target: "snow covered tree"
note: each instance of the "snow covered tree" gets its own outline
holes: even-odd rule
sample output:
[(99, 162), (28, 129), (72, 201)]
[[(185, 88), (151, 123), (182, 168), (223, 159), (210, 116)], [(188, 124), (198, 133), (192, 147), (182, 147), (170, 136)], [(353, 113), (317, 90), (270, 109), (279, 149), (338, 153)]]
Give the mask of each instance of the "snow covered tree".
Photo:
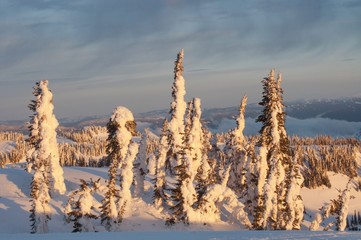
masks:
[[(198, 222), (211, 223), (215, 222), (220, 220), (222, 215), (227, 218), (230, 223), (238, 222), (248, 228), (252, 227), (246, 212), (244, 210), (244, 205), (238, 200), (238, 196), (228, 186), (227, 188), (227, 183), (229, 179), (229, 175), (231, 166), (229, 166), (226, 170), (223, 177), (223, 181), (219, 184), (213, 184), (208, 187), (205, 193), (201, 198), (197, 214), (193, 214), (191, 218), (197, 218)], [(224, 208), (229, 210), (222, 212)]]
[(240, 194), (244, 188), (245, 182), (245, 166), (247, 155), (246, 149), (247, 147), (247, 143), (245, 138), (243, 134), (243, 131), (245, 127), (245, 116), (244, 118), (246, 103), (247, 105), (247, 98), (248, 97), (244, 96), (241, 102), (239, 111), (239, 115), (236, 121), (237, 125), (236, 128), (231, 131), (230, 136), (226, 143), (225, 150), (228, 164), (232, 164), (232, 168), (230, 174), (230, 178), (228, 184), (229, 187), (237, 193)]
[(325, 231), (329, 230), (332, 226), (336, 225), (336, 231), (344, 231), (346, 227), (347, 221), (349, 202), (351, 198), (351, 193), (352, 179), (350, 179), (346, 185), (345, 189), (343, 191), (339, 190), (339, 194), (337, 199), (333, 199), (329, 202), (324, 205), (320, 210), (320, 212), (315, 215), (314, 219), (311, 223), (310, 230), (315, 231), (319, 230), (320, 224), (324, 221), (332, 216), (336, 216), (336, 222), (330, 222), (325, 226), (323, 230)]
[(118, 203), (117, 204), (118, 212), (118, 216), (121, 221), (124, 217), (125, 214), (131, 209), (132, 203), (131, 187), (133, 180), (134, 176), (133, 171), (133, 164), (135, 159), (138, 152), (138, 147), (139, 147), (137, 143), (130, 143), (129, 145), (127, 154), (120, 173), (120, 198)]
[(73, 222), (73, 232), (94, 232), (95, 230), (92, 220), (98, 218), (97, 214), (94, 210), (97, 208), (98, 202), (93, 198), (92, 194), (98, 190), (98, 184), (99, 186), (100, 177), (97, 181), (93, 182), (92, 179), (88, 184), (84, 179), (80, 179), (81, 184), (80, 185), (80, 189), (75, 190), (70, 194), (68, 202), (66, 206), (66, 211), (67, 218), (69, 222)]
[[(182, 163), (175, 168), (177, 173), (177, 178), (176, 188), (171, 190), (171, 198), (174, 202), (171, 208), (172, 212), (172, 221), (178, 220), (187, 224), (191, 222), (192, 218), (191, 217), (194, 213), (194, 208), (198, 199), (197, 196), (197, 192), (195, 188), (196, 180), (203, 180), (204, 184), (206, 180), (206, 174), (209, 173), (210, 168), (207, 161), (207, 156), (203, 156), (205, 152), (204, 147), (204, 134), (201, 121), (201, 102), (199, 98), (194, 98), (189, 105), (187, 118), (187, 122), (184, 140), (184, 146), (183, 159)], [(198, 175), (201, 166), (203, 172), (201, 176)]]
[(298, 164), (294, 164), (292, 170), (291, 180), (289, 185), (286, 199), (287, 205), (287, 210), (289, 214), (289, 216), (286, 227), (287, 230), (300, 230), (302, 221), (303, 221), (304, 210), (304, 206), (301, 195), (300, 194), (301, 187), (304, 179), (301, 173), (300, 167)]
[(348, 214), (349, 202), (351, 198), (351, 192), (352, 180), (350, 179), (347, 184), (346, 187), (339, 196), (338, 203), (339, 201), (338, 214), (336, 221), (336, 229), (339, 231), (344, 231), (346, 227), (347, 219)]
[(135, 185), (134, 194), (137, 197), (141, 197), (144, 193), (144, 178), (147, 172), (147, 167), (146, 163), (147, 157), (147, 143), (148, 135), (146, 131), (141, 135), (140, 145), (139, 148), (139, 152), (135, 161), (134, 166)]
[(248, 145), (247, 146), (247, 157), (244, 170), (246, 182), (242, 192), (241, 196), (243, 199), (245, 205), (245, 209), (248, 213), (251, 218), (257, 207), (257, 192), (258, 180), (257, 157), (255, 151), (255, 139), (251, 138)]
[(48, 171), (49, 173), (50, 190), (55, 193), (64, 194), (66, 190), (64, 182), (62, 167), (60, 165), (58, 148), (56, 136), (56, 129), (59, 124), (53, 112), (54, 107), (53, 104), (53, 95), (48, 86), (48, 80), (43, 80), (35, 84), (33, 93), (36, 99), (31, 101), (28, 108), (35, 114), (31, 117), (29, 129), (30, 130), (28, 142), (32, 148), (29, 152), (27, 160), (29, 165), (27, 170), (33, 169), (35, 172), (39, 161), (48, 161), (47, 168), (43, 171)]
[(168, 142), (169, 150), (167, 154), (166, 162), (167, 170), (172, 174), (174, 174), (174, 167), (175, 167), (181, 164), (182, 160), (181, 152), (185, 150), (183, 148), (184, 142), (184, 132), (185, 128), (184, 117), (186, 110), (186, 103), (184, 99), (186, 93), (185, 88), (185, 81), (183, 75), (184, 68), (183, 66), (184, 50), (182, 49), (178, 54), (175, 62), (174, 73), (174, 80), (172, 88), (172, 94), (173, 100), (171, 103), (171, 107), (170, 112), (171, 116), (170, 120), (168, 124), (169, 130)]
[[(197, 199), (197, 194), (194, 185), (199, 169), (203, 161), (203, 167), (206, 168), (207, 161), (204, 158), (204, 139), (203, 130), (201, 120), (201, 102), (199, 98), (195, 98), (191, 101), (190, 114), (190, 124), (189, 131), (185, 137), (185, 142), (186, 148), (185, 153), (188, 160), (187, 172), (190, 178), (188, 182), (187, 191), (189, 202), (188, 201), (189, 206), (193, 206)], [(209, 169), (203, 169), (206, 171)]]
[(43, 80), (35, 84), (34, 91), (34, 95), (36, 99), (31, 101), (29, 108), (35, 113), (31, 118), (29, 129), (30, 131), (28, 143), (31, 147), (31, 149), (27, 155), (28, 167), (29, 170), (33, 169), (34, 173), (31, 185), (31, 193), (32, 201), (30, 218), (31, 222), (32, 233), (43, 233), (48, 231), (47, 223), (50, 218), (51, 210), (49, 204), (50, 198), (50, 191), (62, 194), (66, 192), (63, 175), (63, 171), (59, 163), (59, 158), (56, 137), (56, 130), (58, 123), (53, 113), (52, 93), (48, 88), (48, 80)]
[[(130, 187), (133, 180), (133, 163), (138, 151), (138, 145), (131, 142), (131, 138), (136, 135), (136, 125), (134, 121), (133, 115), (126, 107), (117, 107), (114, 111), (107, 125), (108, 132), (107, 149), (108, 157), (111, 163), (108, 174), (109, 178), (105, 197), (102, 202), (101, 213), (101, 221), (105, 226), (108, 231), (116, 230), (119, 223), (122, 222), (124, 214), (131, 203), (131, 198)], [(116, 183), (116, 179), (119, 174), (120, 182), (120, 189), (117, 188)], [(117, 173), (121, 168), (121, 173)]]
[(31, 205), (30, 215), (31, 227), (31, 233), (48, 233), (48, 222), (51, 218), (51, 209), (49, 205), (50, 200), (49, 187), (49, 178), (47, 170), (48, 166), (48, 162), (47, 159), (38, 159), (34, 164), (35, 173), (34, 174), (31, 185), (31, 191), (30, 195), (32, 204)]
[(256, 229), (286, 229), (287, 222), (290, 217), (288, 209), (292, 207), (287, 205), (286, 198), (291, 178), (291, 159), (289, 141), (287, 137), (285, 126), (285, 115), (282, 95), (283, 91), (281, 87), (282, 77), (280, 73), (276, 82), (275, 78), (275, 74), (273, 69), (269, 75), (262, 81), (263, 85), (263, 97), (260, 105), (264, 107), (262, 114), (257, 118), (257, 122), (262, 122), (262, 127), (260, 131), (261, 136), (258, 142), (260, 159), (258, 166), (258, 202), (254, 218), (253, 227)]
[(204, 128), (202, 130), (203, 135), (202, 150), (202, 154), (201, 165), (199, 166), (196, 178), (196, 182), (197, 200), (198, 206), (200, 200), (205, 193), (208, 186), (212, 184), (216, 183), (214, 170), (210, 165), (209, 162), (209, 158), (208, 154), (212, 147), (210, 140), (212, 136), (211, 132), (208, 129)]
[(154, 183), (154, 189), (153, 202), (159, 209), (162, 205), (165, 206), (167, 202), (167, 197), (165, 193), (166, 187), (166, 158), (169, 147), (168, 146), (168, 133), (167, 135), (168, 127), (168, 122), (166, 118), (163, 123), (161, 135), (159, 140), (158, 157), (156, 163), (156, 167)]
[(187, 188), (190, 184), (190, 176), (187, 172), (187, 167), (189, 164), (188, 160), (184, 153), (181, 155), (183, 156), (181, 164), (175, 167), (176, 175), (176, 182), (175, 187), (170, 190), (171, 194), (170, 195), (170, 200), (173, 202), (170, 208), (171, 212), (171, 216), (166, 221), (166, 225), (172, 225), (178, 222), (182, 222), (185, 224), (189, 224), (189, 213), (193, 208), (188, 204), (194, 200), (193, 195), (189, 195), (188, 189)]

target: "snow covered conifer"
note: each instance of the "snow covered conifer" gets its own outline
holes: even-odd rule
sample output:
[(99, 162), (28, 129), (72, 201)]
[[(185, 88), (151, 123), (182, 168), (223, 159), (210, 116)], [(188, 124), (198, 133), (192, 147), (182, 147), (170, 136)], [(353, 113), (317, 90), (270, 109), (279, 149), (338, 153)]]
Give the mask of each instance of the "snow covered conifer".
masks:
[(66, 213), (68, 218), (73, 224), (73, 232), (94, 232), (95, 230), (92, 220), (99, 218), (93, 210), (97, 203), (92, 195), (97, 189), (93, 186), (96, 186), (100, 180), (100, 178), (95, 182), (91, 181), (88, 183), (82, 179), (80, 179), (81, 183), (80, 185), (80, 189), (76, 190), (72, 192), (69, 198), (67, 205), (68, 210)]
[(201, 165), (199, 166), (196, 178), (196, 186), (198, 205), (199, 201), (205, 193), (206, 190), (208, 186), (215, 183), (215, 178), (214, 176), (215, 174), (212, 168), (209, 163), (209, 159), (208, 154), (212, 147), (210, 141), (212, 135), (211, 133), (208, 129), (204, 128), (202, 129), (203, 137), (203, 141)]
[(338, 231), (344, 231), (346, 227), (348, 214), (349, 204), (349, 203), (351, 196), (351, 192), (352, 180), (350, 179), (346, 186), (346, 187), (342, 192), (339, 197), (339, 212), (337, 218), (336, 226)]
[(173, 216), (173, 220), (181, 221), (187, 224), (192, 221), (191, 215), (194, 213), (194, 206), (198, 199), (196, 190), (194, 186), (196, 181), (199, 169), (203, 160), (203, 167), (206, 175), (209, 167), (203, 158), (204, 150), (203, 152), (204, 145), (203, 132), (201, 120), (201, 104), (200, 99), (194, 98), (189, 105), (187, 126), (184, 139), (184, 153), (182, 150), (183, 159), (182, 163), (175, 168), (177, 173), (177, 179), (176, 188), (171, 190), (171, 198), (175, 204), (171, 208)]
[(36, 83), (33, 93), (36, 99), (31, 101), (28, 108), (35, 113), (31, 118), (29, 129), (30, 130), (28, 142), (32, 147), (32, 148), (28, 154), (28, 170), (32, 169), (36, 171), (36, 166), (38, 161), (48, 161), (47, 168), (44, 170), (49, 172), (50, 191), (64, 195), (66, 188), (64, 182), (62, 167), (60, 165), (58, 148), (56, 136), (56, 129), (59, 124), (53, 112), (54, 107), (53, 104), (53, 93), (48, 89), (48, 80), (43, 80)]
[(247, 146), (247, 157), (245, 165), (245, 177), (246, 181), (245, 186), (242, 192), (242, 198), (244, 199), (245, 207), (246, 210), (250, 216), (255, 212), (255, 208), (257, 207), (257, 189), (258, 183), (257, 179), (258, 175), (257, 166), (257, 157), (255, 151), (255, 139), (251, 138), (250, 142)]
[[(122, 222), (124, 214), (131, 203), (131, 198), (130, 187), (133, 180), (133, 163), (138, 151), (138, 145), (135, 143), (131, 143), (132, 136), (136, 135), (136, 125), (134, 121), (133, 115), (126, 107), (117, 107), (114, 111), (107, 125), (108, 134), (107, 145), (107, 151), (111, 164), (108, 175), (109, 177), (106, 194), (102, 202), (101, 213), (101, 221), (105, 226), (108, 231), (115, 230), (120, 222)], [(123, 170), (119, 173), (120, 182), (120, 190), (116, 186), (116, 179), (119, 169)]]
[(347, 219), (348, 213), (349, 202), (351, 198), (351, 188), (353, 183), (351, 178), (343, 191), (339, 190), (339, 194), (337, 199), (333, 199), (329, 202), (324, 205), (320, 210), (320, 212), (315, 215), (314, 219), (311, 223), (310, 230), (315, 231), (319, 230), (320, 224), (327, 219), (332, 215), (336, 217), (336, 222), (330, 222), (325, 226), (323, 230), (325, 231), (329, 230), (332, 226), (336, 225), (336, 231), (344, 231), (346, 227), (347, 223)]
[(230, 174), (230, 178), (228, 184), (229, 187), (237, 193), (239, 194), (242, 190), (245, 184), (245, 171), (244, 171), (247, 155), (246, 149), (247, 147), (247, 143), (245, 138), (243, 134), (243, 131), (245, 127), (245, 116), (244, 118), (246, 103), (247, 105), (247, 98), (248, 97), (244, 96), (241, 102), (239, 111), (239, 115), (237, 119), (237, 124), (236, 128), (231, 131), (230, 137), (226, 143), (225, 151), (228, 158), (228, 164), (232, 164), (232, 168)]
[(32, 169), (34, 173), (31, 185), (31, 195), (32, 199), (30, 219), (31, 221), (32, 233), (43, 233), (48, 231), (47, 221), (50, 219), (51, 211), (49, 204), (50, 199), (50, 191), (62, 194), (66, 191), (63, 175), (63, 171), (60, 165), (58, 149), (56, 138), (56, 130), (58, 123), (53, 113), (52, 93), (48, 88), (48, 80), (43, 80), (36, 83), (33, 93), (36, 99), (31, 101), (28, 108), (35, 113), (31, 118), (29, 129), (30, 131), (28, 142), (32, 148), (27, 155), (28, 166), (28, 170)]
[(258, 169), (258, 202), (255, 213), (253, 225), (255, 229), (286, 229), (287, 221), (290, 218), (288, 209), (293, 206), (287, 206), (286, 198), (291, 178), (291, 167), (292, 163), (290, 155), (290, 149), (285, 127), (285, 115), (282, 95), (283, 91), (281, 87), (282, 77), (280, 73), (276, 82), (275, 78), (275, 74), (273, 69), (269, 75), (262, 81), (263, 85), (263, 97), (260, 105), (264, 107), (262, 114), (256, 120), (262, 123), (262, 127), (260, 131), (261, 136), (258, 144), (260, 153), (260, 157)]
[[(189, 131), (190, 132), (186, 133), (185, 140), (186, 149), (185, 150), (186, 158), (188, 159), (186, 168), (190, 178), (189, 179), (186, 194), (189, 196), (185, 198), (189, 199), (188, 204), (190, 207), (193, 206), (197, 199), (197, 194), (194, 185), (198, 172), (203, 160), (203, 150), (204, 146), (203, 131), (201, 120), (201, 102), (199, 98), (194, 98), (191, 103), (192, 107), (189, 109), (192, 109), (190, 113), (190, 124)], [(206, 167), (207, 162), (203, 162), (203, 167)], [(205, 169), (206, 172), (209, 169)]]
[(135, 161), (134, 165), (135, 185), (134, 194), (137, 198), (138, 197), (142, 196), (144, 192), (144, 178), (147, 172), (147, 167), (146, 163), (147, 157), (147, 145), (148, 135), (146, 131), (141, 135), (140, 145), (139, 148), (139, 152)]
[(166, 185), (166, 160), (168, 149), (168, 133), (167, 135), (168, 127), (168, 122), (166, 118), (163, 123), (161, 135), (159, 140), (158, 157), (156, 163), (156, 167), (154, 183), (154, 190), (153, 201), (155, 205), (159, 208), (163, 205), (164, 206), (165, 205), (167, 201), (167, 197), (165, 193)]
[(120, 177), (121, 181), (120, 182), (120, 198), (117, 204), (118, 210), (118, 217), (122, 222), (122, 220), (131, 207), (132, 203), (131, 187), (133, 180), (134, 176), (133, 171), (133, 164), (135, 159), (138, 152), (138, 147), (139, 147), (137, 143), (130, 143), (129, 145), (127, 154), (121, 170)]
[(304, 210), (304, 206), (301, 195), (300, 194), (301, 187), (304, 179), (302, 175), (300, 170), (300, 166), (296, 164), (293, 165), (293, 166), (290, 184), (288, 188), (288, 192), (287, 195), (286, 200), (288, 207), (287, 207), (289, 218), (287, 222), (286, 229), (289, 230), (300, 230), (302, 221), (303, 221)]
[(31, 191), (30, 195), (32, 204), (31, 205), (30, 215), (31, 227), (31, 233), (48, 233), (48, 222), (51, 218), (51, 209), (49, 205), (50, 199), (49, 188), (48, 173), (46, 169), (48, 168), (46, 159), (38, 159), (34, 164), (35, 173), (34, 174), (31, 185)]
[(171, 217), (166, 220), (166, 225), (171, 225), (176, 223), (177, 221), (182, 222), (185, 224), (189, 224), (189, 218), (188, 214), (192, 207), (188, 204), (195, 199), (191, 194), (190, 196), (187, 188), (190, 184), (190, 176), (187, 172), (188, 160), (183, 153), (183, 159), (181, 164), (175, 167), (177, 180), (175, 188), (171, 189), (171, 195), (170, 197), (173, 203), (174, 204), (170, 207), (171, 213)]
[(169, 149), (166, 161), (170, 163), (165, 164), (169, 168), (168, 171), (174, 175), (174, 167), (180, 165), (182, 161), (182, 157), (180, 152), (183, 151), (184, 139), (184, 135), (185, 127), (184, 118), (186, 110), (186, 103), (184, 99), (186, 93), (185, 88), (185, 81), (183, 75), (184, 68), (183, 66), (184, 50), (182, 49), (178, 54), (175, 62), (174, 73), (174, 80), (172, 88), (172, 94), (173, 100), (171, 103), (171, 108), (170, 112), (171, 116), (170, 120), (168, 124), (169, 130), (169, 134), (168, 141)]

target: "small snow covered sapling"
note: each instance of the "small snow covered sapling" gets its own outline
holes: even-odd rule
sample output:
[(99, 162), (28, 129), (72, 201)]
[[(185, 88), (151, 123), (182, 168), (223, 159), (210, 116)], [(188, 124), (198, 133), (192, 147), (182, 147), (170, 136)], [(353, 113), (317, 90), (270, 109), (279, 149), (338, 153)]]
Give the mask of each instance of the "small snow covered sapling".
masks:
[(339, 190), (339, 194), (337, 199), (333, 199), (328, 203), (323, 206), (320, 210), (320, 213), (317, 213), (314, 220), (312, 222), (310, 228), (311, 231), (316, 231), (319, 227), (324, 221), (332, 216), (336, 216), (336, 221), (328, 223), (324, 228), (325, 231), (329, 230), (332, 226), (336, 225), (336, 231), (344, 231), (346, 227), (347, 223), (348, 208), (349, 204), (349, 200), (352, 198), (351, 193), (352, 179), (350, 179), (347, 184), (343, 191)]
[(98, 218), (97, 214), (95, 211), (97, 207), (98, 203), (93, 197), (93, 193), (99, 190), (98, 186), (100, 178), (94, 182), (92, 179), (89, 183), (82, 179), (80, 179), (81, 183), (80, 188), (72, 192), (69, 197), (67, 205), (65, 207), (66, 220), (69, 224), (69, 222), (73, 222), (73, 232), (94, 232), (95, 230), (92, 220)]

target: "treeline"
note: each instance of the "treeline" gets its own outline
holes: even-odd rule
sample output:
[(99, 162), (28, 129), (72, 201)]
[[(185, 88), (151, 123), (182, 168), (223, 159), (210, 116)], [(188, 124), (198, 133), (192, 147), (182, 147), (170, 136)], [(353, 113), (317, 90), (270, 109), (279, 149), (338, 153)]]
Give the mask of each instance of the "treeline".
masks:
[[(321, 135), (313, 138), (295, 136), (289, 137), (291, 145), (291, 154), (303, 168), (302, 173), (304, 177), (304, 187), (313, 189), (319, 186), (323, 185), (330, 188), (331, 184), (327, 174), (328, 171), (345, 174), (350, 177), (357, 177), (357, 171), (356, 153), (360, 151), (361, 141), (354, 138), (335, 138), (325, 135)], [(60, 162), (62, 166), (101, 167), (109, 166), (110, 163), (106, 156), (106, 128), (99, 126), (90, 126), (80, 130), (65, 130), (59, 131), (58, 135), (71, 140), (69, 143), (58, 143), (59, 150)], [(1, 141), (13, 141), (16, 147), (10, 152), (0, 152), (0, 167), (4, 167), (8, 163), (16, 164), (25, 158), (26, 152), (28, 148), (23, 134), (15, 132), (0, 132), (0, 137)], [(209, 159), (213, 159), (217, 162), (225, 162), (227, 157), (224, 147), (225, 142), (229, 139), (231, 133), (225, 133), (221, 134), (213, 134), (211, 138), (212, 145), (209, 154)], [(157, 154), (159, 145), (150, 130), (147, 130), (149, 137), (145, 141), (149, 152)], [(257, 137), (247, 137), (248, 141), (256, 141)]]
[(24, 140), (24, 135), (20, 133), (14, 132), (0, 132), (0, 142), (7, 141), (15, 142), (14, 143), (14, 149), (13, 149), (9, 152), (0, 152), (0, 168), (2, 168), (8, 163), (18, 163), (25, 158), (26, 152), (29, 148), (25, 141)]

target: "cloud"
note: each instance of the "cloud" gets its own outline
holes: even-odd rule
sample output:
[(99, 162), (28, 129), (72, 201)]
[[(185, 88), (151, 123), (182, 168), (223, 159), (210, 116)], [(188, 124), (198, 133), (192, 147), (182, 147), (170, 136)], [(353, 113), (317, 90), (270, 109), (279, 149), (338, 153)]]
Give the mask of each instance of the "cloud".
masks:
[[(142, 85), (145, 79), (167, 79), (168, 74), (172, 80), (173, 61), (177, 52), (183, 47), (186, 53), (185, 70), (190, 78), (196, 74), (199, 82), (212, 78), (211, 73), (225, 73), (221, 79), (227, 78), (227, 73), (236, 79), (235, 72), (241, 74), (248, 69), (261, 69), (265, 75), (271, 66), (292, 69), (309, 64), (316, 66), (320, 65), (320, 69), (334, 68), (337, 64), (325, 61), (333, 58), (342, 59), (355, 59), (352, 64), (360, 64), (361, 34), (359, 30), (361, 19), (358, 9), (359, 1), (313, 0), (288, 1), (272, 0), (221, 1), (181, 0), (131, 0), (87, 0), (67, 1), (45, 0), (6, 0), (0, 2), (0, 84), (11, 87), (25, 82), (30, 86), (36, 81), (45, 78), (60, 84), (73, 83), (77, 86), (66, 94), (76, 94), (82, 83), (88, 88), (93, 87), (103, 92), (102, 98), (107, 98), (106, 88), (102, 89), (102, 82), (106, 87), (115, 82), (127, 86)], [(258, 80), (262, 75), (257, 71), (252, 71), (254, 81)], [(222, 105), (232, 104), (230, 98), (224, 97)], [(140, 109), (138, 101), (133, 96), (134, 108)], [(25, 101), (25, 99), (16, 99), (14, 95), (10, 102)], [(216, 84), (211, 86), (216, 89), (222, 84), (212, 80)], [(330, 79), (329, 73), (325, 72), (324, 79)], [(233, 82), (229, 91), (233, 90), (237, 83)], [(1, 91), (15, 91), (2, 87)], [(161, 99), (153, 102), (168, 101), (170, 99)], [(155, 109), (163, 106), (149, 106)], [(193, 91), (205, 91), (199, 88)], [(163, 84), (171, 86), (169, 82)], [(195, 71), (199, 69), (207, 71)]]

